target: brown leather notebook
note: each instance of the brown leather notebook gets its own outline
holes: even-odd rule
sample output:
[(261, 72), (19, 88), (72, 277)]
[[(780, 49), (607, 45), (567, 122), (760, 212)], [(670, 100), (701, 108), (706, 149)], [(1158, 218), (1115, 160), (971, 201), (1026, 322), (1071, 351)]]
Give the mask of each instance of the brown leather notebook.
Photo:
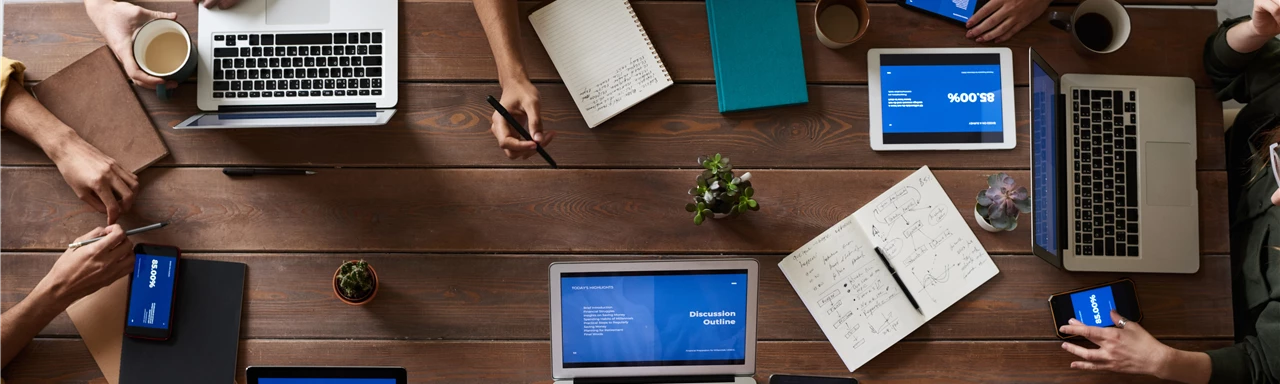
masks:
[(115, 160), (125, 169), (137, 173), (170, 153), (139, 101), (125, 73), (108, 47), (103, 46), (34, 86), (32, 90), (35, 96), (48, 110), (78, 133), (84, 140)]

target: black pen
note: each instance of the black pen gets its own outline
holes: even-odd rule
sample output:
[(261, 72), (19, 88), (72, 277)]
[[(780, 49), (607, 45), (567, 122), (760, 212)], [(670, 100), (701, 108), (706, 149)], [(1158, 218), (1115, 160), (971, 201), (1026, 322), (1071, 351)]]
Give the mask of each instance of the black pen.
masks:
[(228, 176), (243, 176), (266, 175), (312, 175), (316, 173), (313, 171), (298, 169), (262, 168), (224, 168), (223, 173)]
[(894, 268), (890, 264), (880, 247), (875, 247), (874, 250), (891, 274), (896, 282), (900, 287), (905, 295), (908, 299), (913, 307), (922, 314), (923, 313), (917, 302), (907, 288)]
[[(127, 236), (129, 236), (146, 232), (162, 228), (169, 224), (166, 222), (161, 222), (129, 230), (124, 233)], [(68, 249), (74, 249), (102, 240), (105, 236), (88, 239), (83, 241), (81, 241), (72, 243), (68, 245)]]
[[(515, 131), (527, 141), (534, 141), (533, 137), (526, 131), (504, 107), (491, 95), (487, 97), (488, 103), (500, 114)], [(554, 168), (558, 168), (556, 163), (535, 140), (536, 151)]]

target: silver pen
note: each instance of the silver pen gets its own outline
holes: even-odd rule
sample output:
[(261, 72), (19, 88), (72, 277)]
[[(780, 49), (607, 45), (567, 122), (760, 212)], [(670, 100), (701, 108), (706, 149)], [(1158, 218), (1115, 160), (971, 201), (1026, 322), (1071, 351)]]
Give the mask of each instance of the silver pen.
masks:
[[(166, 222), (161, 222), (141, 227), (126, 231), (124, 235), (128, 236), (146, 232), (153, 230), (163, 228), (169, 224)], [(68, 249), (76, 249), (85, 245), (97, 242), (105, 237), (97, 237), (94, 238), (69, 244)]]

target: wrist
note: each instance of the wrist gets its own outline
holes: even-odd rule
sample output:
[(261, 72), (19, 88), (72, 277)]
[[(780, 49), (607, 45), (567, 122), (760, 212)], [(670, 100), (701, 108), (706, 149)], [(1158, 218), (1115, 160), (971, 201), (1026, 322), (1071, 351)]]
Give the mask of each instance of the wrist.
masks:
[(39, 145), (53, 162), (59, 163), (66, 158), (70, 147), (84, 141), (71, 128), (59, 122), (61, 129), (51, 130), (45, 138), (39, 142)]
[(516, 86), (530, 84), (531, 83), (522, 65), (517, 63), (500, 66), (498, 79), (501, 87), (505, 89), (510, 86)]
[(40, 305), (40, 308), (60, 312), (70, 305), (74, 300), (69, 293), (69, 286), (61, 279), (51, 275), (46, 275), (29, 294), (27, 299), (34, 303), (48, 303)]

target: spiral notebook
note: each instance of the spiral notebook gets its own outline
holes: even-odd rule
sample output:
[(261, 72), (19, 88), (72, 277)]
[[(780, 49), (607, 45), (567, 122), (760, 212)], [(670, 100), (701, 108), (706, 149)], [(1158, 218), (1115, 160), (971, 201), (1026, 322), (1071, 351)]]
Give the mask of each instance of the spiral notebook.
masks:
[(557, 0), (541, 5), (530, 13), (529, 19), (587, 124), (592, 128), (674, 84), (668, 72), (627, 0)]

